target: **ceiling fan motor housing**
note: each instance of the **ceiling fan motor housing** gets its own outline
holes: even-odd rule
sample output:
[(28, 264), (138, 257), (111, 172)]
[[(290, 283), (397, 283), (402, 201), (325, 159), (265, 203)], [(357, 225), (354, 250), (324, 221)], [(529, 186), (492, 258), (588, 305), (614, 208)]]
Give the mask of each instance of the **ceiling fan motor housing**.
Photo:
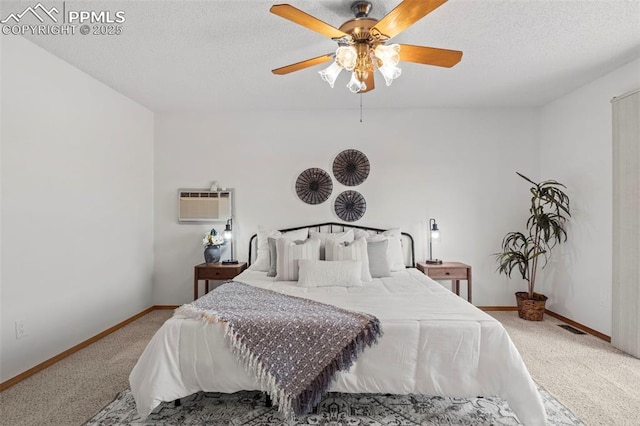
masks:
[(364, 18), (368, 17), (369, 12), (370, 13), (372, 6), (371, 2), (367, 1), (357, 1), (352, 4), (351, 9), (353, 13), (354, 13), (356, 18)]
[(343, 23), (339, 28), (339, 30), (352, 36), (355, 42), (368, 40), (370, 38), (374, 38), (370, 31), (370, 29), (379, 21), (372, 18), (354, 18)]

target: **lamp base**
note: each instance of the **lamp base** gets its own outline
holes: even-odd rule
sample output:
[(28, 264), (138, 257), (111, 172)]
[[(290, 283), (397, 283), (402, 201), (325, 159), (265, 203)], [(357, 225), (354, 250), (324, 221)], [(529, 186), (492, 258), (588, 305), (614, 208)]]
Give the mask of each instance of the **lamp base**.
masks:
[(443, 261), (438, 259), (429, 259), (424, 262), (427, 264), (433, 264), (438, 265), (443, 263)]
[(223, 263), (221, 264), (226, 265), (231, 265), (240, 263), (237, 261), (239, 260), (226, 260), (221, 262)]

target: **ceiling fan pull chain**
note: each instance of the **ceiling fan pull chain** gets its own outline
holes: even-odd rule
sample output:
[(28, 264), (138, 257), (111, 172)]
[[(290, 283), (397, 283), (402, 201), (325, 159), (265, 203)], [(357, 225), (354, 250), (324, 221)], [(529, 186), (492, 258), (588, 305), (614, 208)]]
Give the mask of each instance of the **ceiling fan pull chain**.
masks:
[(362, 103), (362, 93), (360, 93), (360, 121), (362, 124), (363, 120)]

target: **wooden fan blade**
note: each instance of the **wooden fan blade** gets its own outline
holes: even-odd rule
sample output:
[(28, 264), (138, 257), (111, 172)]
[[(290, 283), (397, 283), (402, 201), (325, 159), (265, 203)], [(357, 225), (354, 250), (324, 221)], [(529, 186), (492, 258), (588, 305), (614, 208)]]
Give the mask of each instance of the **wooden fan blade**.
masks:
[(395, 36), (446, 2), (448, 0), (405, 0), (375, 24), (374, 28), (384, 35), (390, 38)]
[(374, 69), (372, 71), (368, 73), (368, 76), (366, 80), (365, 79), (366, 89), (358, 93), (365, 93), (371, 91), (375, 89), (374, 73)]
[(461, 51), (442, 49), (429, 47), (400, 44), (400, 51), (399, 53), (401, 61), (411, 62), (450, 68), (457, 64), (461, 59), (463, 55)]
[(282, 4), (278, 5), (273, 5), (270, 9), (271, 13), (279, 16), (331, 38), (339, 38), (347, 35), (347, 34), (332, 26), (298, 9), (288, 4)]
[(272, 70), (272, 73), (279, 75), (283, 75), (303, 69), (322, 63), (330, 61), (334, 59), (332, 54), (327, 54), (317, 57), (313, 58), (303, 61), (292, 64)]

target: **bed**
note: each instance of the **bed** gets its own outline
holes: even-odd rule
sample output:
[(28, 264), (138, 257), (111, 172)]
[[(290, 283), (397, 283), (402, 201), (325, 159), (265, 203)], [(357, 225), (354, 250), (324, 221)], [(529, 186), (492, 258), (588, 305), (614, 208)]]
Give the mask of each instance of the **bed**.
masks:
[[(546, 415), (540, 396), (517, 350), (503, 327), (499, 322), (412, 267), (408, 267), (381, 278), (376, 278), (360, 287), (302, 287), (295, 281), (277, 281), (262, 271), (247, 269), (233, 280), (250, 285), (374, 315), (380, 320), (385, 333), (377, 345), (364, 351), (348, 371), (339, 373), (329, 391), (352, 393), (368, 393), (415, 394), (469, 397), (498, 395), (506, 400), (521, 422), (527, 425), (545, 425)], [(242, 390), (262, 390), (257, 380), (250, 375), (232, 353), (220, 324), (207, 324), (175, 314), (154, 336), (131, 372), (130, 383), (139, 414), (144, 418), (163, 402), (170, 402), (200, 391), (230, 393)], [(413, 239), (407, 234), (402, 234), (407, 266), (413, 266)], [(334, 232), (340, 224), (311, 225)], [(249, 261), (255, 257), (255, 238), (251, 239)], [(384, 230), (360, 227), (370, 232), (380, 232)]]

